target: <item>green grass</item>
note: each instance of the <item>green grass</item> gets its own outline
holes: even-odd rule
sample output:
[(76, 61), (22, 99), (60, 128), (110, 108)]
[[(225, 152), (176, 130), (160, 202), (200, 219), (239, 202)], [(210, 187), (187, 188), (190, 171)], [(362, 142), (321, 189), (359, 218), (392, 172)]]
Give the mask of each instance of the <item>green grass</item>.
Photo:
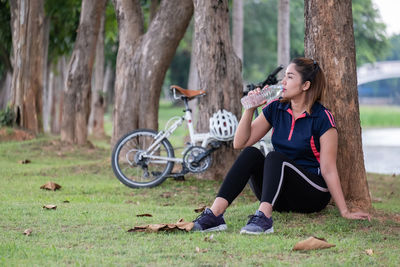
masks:
[[(400, 181), (398, 176), (368, 175), (371, 193), (374, 200), (375, 216), (372, 221), (349, 221), (340, 217), (335, 207), (329, 206), (319, 214), (273, 213), (275, 233), (267, 236), (244, 236), (237, 233), (247, 220), (247, 215), (252, 214), (257, 207), (257, 202), (247, 187), (227, 211), (225, 216), (229, 229), (223, 233), (214, 233), (213, 243), (205, 240), (211, 234), (177, 232), (167, 233), (127, 233), (133, 226), (151, 223), (174, 222), (181, 218), (190, 221), (198, 215), (192, 210), (203, 204), (210, 205), (221, 182), (200, 180), (188, 176), (185, 181), (168, 180), (159, 186), (151, 189), (131, 189), (122, 185), (112, 174), (109, 159), (109, 151), (106, 143), (95, 148), (70, 146), (61, 143), (58, 138), (42, 137), (31, 141), (0, 143), (0, 266), (64, 266), (69, 265), (110, 266), (250, 266), (256, 265), (277, 266), (331, 266), (399, 266), (400, 225), (399, 221), (400, 205)], [(295, 252), (291, 250), (295, 243), (312, 235), (324, 238), (337, 246), (329, 249), (304, 252)], [(54, 192), (38, 189), (48, 181), (54, 181), (63, 187)], [(42, 205), (57, 204), (57, 210), (43, 210)], [(22, 234), (27, 227), (33, 230), (29, 237)], [(371, 257), (365, 253), (365, 249), (373, 249), (374, 253)], [(136, 217), (143, 213), (150, 213), (154, 217)], [(32, 160), (29, 164), (18, 163), (25, 159)]]
[(400, 106), (360, 106), (360, 118), (362, 127), (400, 127)]
[[(158, 187), (150, 189), (131, 189), (122, 185), (114, 176), (111, 170), (109, 145), (107, 140), (92, 140), (96, 148), (63, 145), (57, 137), (42, 137), (31, 141), (0, 143), (0, 266), (22, 266), (26, 265), (43, 266), (65, 265), (113, 266), (225, 266), (246, 266), (251, 265), (284, 266), (296, 265), (305, 266), (365, 266), (398, 266), (400, 249), (400, 181), (398, 176), (368, 174), (368, 180), (375, 210), (372, 222), (346, 220), (340, 217), (335, 207), (329, 206), (319, 214), (273, 213), (275, 233), (267, 236), (242, 236), (237, 233), (257, 207), (257, 201), (247, 187), (225, 214), (229, 231), (214, 234), (214, 242), (205, 241), (210, 234), (176, 232), (170, 233), (130, 233), (126, 231), (136, 225), (166, 222), (172, 223), (183, 217), (187, 221), (194, 219), (197, 215), (193, 210), (202, 204), (211, 205), (221, 182), (198, 180), (191, 176), (186, 176), (186, 181), (180, 182), (169, 179)], [(400, 109), (395, 107), (360, 107), (362, 127), (399, 127)], [(331, 249), (296, 253), (291, 250), (295, 243), (312, 235), (324, 238), (337, 246)], [(164, 128), (169, 117), (183, 115), (183, 108), (166, 102), (160, 102), (160, 129)], [(181, 145), (187, 130), (184, 124), (170, 139), (174, 145)], [(53, 192), (38, 189), (48, 181), (53, 181), (63, 186), (61, 190)], [(105, 122), (106, 134), (111, 135), (112, 127), (109, 114)], [(41, 207), (47, 204), (57, 204), (57, 210), (45, 210)], [(21, 234), (28, 228), (34, 230), (29, 237)], [(150, 213), (154, 217), (135, 217), (143, 213)], [(365, 249), (373, 249), (374, 253), (371, 257), (365, 253)], [(29, 164), (18, 163), (25, 159), (32, 160)]]

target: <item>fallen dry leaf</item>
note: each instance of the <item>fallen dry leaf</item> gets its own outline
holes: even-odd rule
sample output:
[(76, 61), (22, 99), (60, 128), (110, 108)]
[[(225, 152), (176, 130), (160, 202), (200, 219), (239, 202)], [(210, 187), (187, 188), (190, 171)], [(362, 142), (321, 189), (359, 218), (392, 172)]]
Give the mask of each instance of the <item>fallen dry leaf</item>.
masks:
[(203, 253), (208, 252), (208, 249), (201, 249), (198, 247), (195, 248), (195, 249), (197, 253)]
[(197, 213), (200, 213), (204, 211), (206, 209), (206, 205), (202, 205), (202, 206), (197, 207), (199, 208), (197, 208), (193, 210)]
[(44, 205), (43, 208), (46, 209), (54, 209), (54, 210), (58, 207), (55, 205), (50, 204), (48, 205)]
[(135, 216), (140, 217), (154, 217), (150, 214), (138, 214)]
[(56, 190), (61, 189), (61, 186), (53, 182), (49, 182), (51, 181), (48, 182), (40, 187), (40, 189), (43, 189), (55, 191)]
[(28, 159), (24, 159), (24, 160), (19, 161), (19, 163), (24, 164), (28, 164), (32, 162)]
[(183, 230), (188, 232), (189, 231), (193, 228), (194, 224), (193, 222), (186, 222), (182, 219), (181, 219), (176, 223), (168, 224), (164, 223), (158, 224), (150, 224), (138, 226), (134, 226), (134, 228), (129, 229), (128, 232), (151, 232), (168, 231)]
[(22, 233), (25, 235), (29, 236), (32, 232), (32, 230), (31, 229), (27, 229)]
[(373, 250), (371, 249), (366, 249), (365, 251), (367, 255), (372, 256), (373, 254)]
[(207, 235), (204, 239), (204, 241), (209, 242), (215, 242), (214, 237), (214, 236), (212, 233), (211, 235), (207, 237)]
[(163, 192), (160, 196), (164, 198), (170, 198), (172, 195), (172, 193), (170, 192)]
[(329, 244), (325, 239), (321, 238), (313, 237), (314, 236), (310, 237), (297, 243), (293, 248), (293, 250), (304, 250), (323, 249), (332, 247), (336, 246), (333, 244)]

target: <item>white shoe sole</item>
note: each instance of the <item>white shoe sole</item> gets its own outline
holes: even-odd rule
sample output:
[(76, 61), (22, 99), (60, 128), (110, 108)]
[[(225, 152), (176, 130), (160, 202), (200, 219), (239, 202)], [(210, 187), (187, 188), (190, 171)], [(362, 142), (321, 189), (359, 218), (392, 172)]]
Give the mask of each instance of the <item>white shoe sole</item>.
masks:
[(243, 228), (240, 232), (240, 234), (248, 234), (253, 235), (268, 234), (273, 233), (274, 231), (273, 227), (271, 227), (271, 228), (263, 232), (254, 232), (248, 231), (244, 229)]
[(205, 230), (201, 230), (200, 232), (208, 232), (221, 231), (225, 231), (227, 229), (227, 225), (226, 224), (222, 224), (220, 225), (215, 227), (209, 228)]

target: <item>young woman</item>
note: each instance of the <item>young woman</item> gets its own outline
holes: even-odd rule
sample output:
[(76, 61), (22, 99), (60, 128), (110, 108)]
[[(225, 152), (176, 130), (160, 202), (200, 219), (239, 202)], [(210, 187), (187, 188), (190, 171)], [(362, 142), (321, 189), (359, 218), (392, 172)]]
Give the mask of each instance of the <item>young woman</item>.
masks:
[[(282, 80), (283, 90), (281, 99), (272, 102), (263, 108), (262, 114), (252, 121), (255, 108), (246, 109), (239, 123), (234, 140), (234, 148), (243, 150), (226, 176), (215, 200), (211, 207), (206, 209), (194, 222), (194, 231), (221, 231), (227, 228), (223, 215), (226, 209), (241, 192), (250, 178), (260, 203), (259, 208), (239, 233), (251, 234), (273, 233), (272, 210), (281, 211), (289, 211), (305, 213), (318, 212), (325, 208), (332, 196), (342, 216), (349, 219), (370, 219), (370, 214), (362, 212), (350, 212), (346, 205), (341, 187), (336, 164), (336, 159), (338, 143), (338, 135), (334, 119), (329, 110), (319, 103), (326, 82), (323, 71), (315, 60), (304, 58), (297, 58), (290, 63)], [(271, 141), (275, 149), (265, 157), (257, 148), (251, 147), (267, 133), (272, 127), (273, 131)]]

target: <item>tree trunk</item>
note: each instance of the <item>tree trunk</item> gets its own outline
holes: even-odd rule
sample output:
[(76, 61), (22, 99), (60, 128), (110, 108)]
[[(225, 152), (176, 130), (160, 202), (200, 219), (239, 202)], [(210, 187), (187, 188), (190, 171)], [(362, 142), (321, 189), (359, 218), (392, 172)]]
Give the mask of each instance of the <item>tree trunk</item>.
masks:
[(118, 28), (119, 44), (116, 65), (116, 74), (114, 88), (113, 130), (111, 144), (113, 145), (121, 136), (130, 131), (137, 128), (138, 124), (138, 119), (136, 115), (139, 101), (135, 101), (137, 92), (133, 90), (134, 81), (132, 78), (135, 71), (134, 67), (136, 63), (133, 60), (135, 50), (138, 42), (139, 42), (144, 31), (144, 22), (139, 0), (128, 1), (118, 0), (113, 0), (118, 24)]
[(326, 74), (327, 86), (323, 99), (325, 105), (330, 108), (336, 119), (339, 136), (338, 162), (338, 169), (345, 198), (354, 206), (362, 208), (371, 208), (371, 203), (364, 164), (362, 145), (358, 98), (356, 69), (355, 44), (353, 31), (352, 4), (351, 0), (338, 1), (334, 0), (321, 1), (315, 0), (305, 0), (305, 55), (319, 61)]
[[(290, 4), (289, 0), (279, 0), (278, 23), (278, 60), (277, 64), (280, 65), (287, 66), (290, 61)], [(283, 76), (283, 72), (280, 72), (280, 78), (284, 77)]]
[[(239, 117), (241, 113), (241, 108), (240, 99), (242, 91), (241, 64), (240, 60), (235, 54), (230, 40), (229, 27), (229, 13), (227, 0), (219, 1), (206, 1), (194, 0), (195, 10), (195, 40), (196, 59), (199, 78), (199, 88), (206, 90), (207, 95), (199, 100), (199, 119), (197, 123), (197, 131), (202, 132), (209, 132), (209, 117), (215, 112), (221, 109), (226, 109)], [(222, 179), (238, 154), (231, 149), (224, 146), (213, 154), (214, 163), (210, 170), (203, 175), (207, 178)]]
[(243, 8), (243, 0), (233, 0), (233, 4), (232, 25), (232, 40), (233, 48), (236, 54), (242, 62), (243, 64), (243, 25), (244, 21)]
[(49, 38), (50, 22), (50, 18), (46, 15), (44, 22), (44, 36), (43, 47), (44, 51), (43, 66), (43, 98), (42, 96), (43, 104), (43, 127), (45, 132), (49, 132), (50, 128), (49, 129), (50, 113), (50, 105), (52, 105), (48, 102), (49, 98), (49, 86), (48, 81), (49, 83), (49, 76), (50, 70), (49, 72), (48, 54)]
[(105, 74), (103, 86), (104, 102), (104, 113), (108, 112), (107, 111), (108, 105), (113, 102), (113, 89), (115, 74), (110, 64), (107, 64)]
[[(192, 37), (192, 42), (191, 57), (188, 82), (187, 87), (187, 88), (193, 90), (198, 90), (199, 83), (198, 78), (198, 72), (196, 64), (195, 43), (195, 33), (193, 30)], [(196, 98), (190, 101), (189, 102), (189, 108), (192, 110), (193, 124), (197, 123), (198, 117), (198, 99)]]
[(87, 142), (87, 132), (88, 118), (90, 113), (91, 87), (91, 81), (92, 69), (95, 56), (96, 47), (102, 13), (105, 8), (106, 0), (99, 0), (95, 1), (87, 0), (83, 0), (81, 9), (80, 22), (74, 48), (68, 68), (69, 69), (64, 96), (64, 109), (61, 128), (61, 140), (69, 143), (84, 144)]
[(89, 121), (89, 125), (90, 131), (94, 136), (99, 137), (103, 137), (105, 134), (104, 129), (104, 125), (105, 95), (103, 94), (104, 74), (104, 60), (105, 62), (104, 53), (104, 36), (105, 8), (102, 13), (101, 20), (100, 29), (97, 42), (96, 51), (94, 73), (94, 85), (92, 89), (92, 94), (91, 113)]
[(16, 117), (16, 124), (33, 132), (38, 133), (43, 131), (42, 118), (42, 101), (43, 79), (43, 65), (44, 51), (43, 47), (44, 21), (44, 0), (33, 1), (19, 0), (12, 0), (10, 3), (12, 22), (13, 51), (14, 51), (13, 61), (12, 96), (12, 104)]
[[(118, 53), (115, 88), (115, 96), (112, 145), (124, 134), (134, 129), (143, 128), (158, 129), (158, 115), (159, 99), (164, 78), (177, 47), (185, 32), (193, 12), (193, 5), (191, 0), (176, 0), (162, 1), (157, 14), (153, 20), (146, 34), (139, 36), (142, 22), (139, 0), (134, 3), (135, 8), (127, 9), (120, 8), (127, 4), (120, 0), (114, 0), (119, 28), (120, 45)], [(135, 19), (140, 21), (135, 23)]]
[(150, 24), (152, 20), (153, 22), (154, 17), (156, 16), (159, 3), (159, 0), (149, 0), (151, 1), (150, 6), (150, 21), (149, 25)]
[(0, 81), (0, 109), (4, 109), (7, 107), (8, 103), (11, 99), (10, 100), (11, 94), (11, 90), (12, 72), (9, 71), (11, 70), (6, 70), (8, 71), (5, 71), (4, 75)]
[(67, 59), (63, 56), (58, 59), (56, 66), (52, 65), (50, 68), (49, 80), (48, 84), (49, 88), (48, 101), (50, 104), (50, 132), (53, 134), (60, 134), (63, 110), (64, 96), (63, 91), (65, 82), (65, 78), (68, 72), (66, 64)]

